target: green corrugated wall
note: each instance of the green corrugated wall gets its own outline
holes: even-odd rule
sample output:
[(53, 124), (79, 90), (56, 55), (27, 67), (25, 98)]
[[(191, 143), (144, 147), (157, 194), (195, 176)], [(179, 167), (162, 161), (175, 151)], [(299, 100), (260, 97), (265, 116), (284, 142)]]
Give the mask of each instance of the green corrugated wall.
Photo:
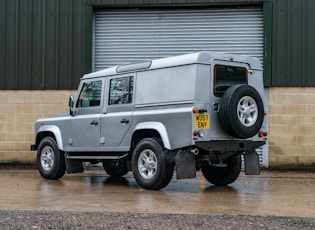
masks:
[(88, 72), (92, 62), (92, 12), (94, 7), (139, 7), (143, 6), (150, 7), (169, 7), (199, 5), (222, 5), (257, 4), (263, 4), (265, 20), (265, 60), (265, 85), (270, 86), (315, 86), (314, 72), (312, 66), (315, 56), (315, 28), (313, 24), (315, 20), (315, 0), (201, 0), (105, 0), (0, 0), (0, 89), (75, 89), (83, 73)]

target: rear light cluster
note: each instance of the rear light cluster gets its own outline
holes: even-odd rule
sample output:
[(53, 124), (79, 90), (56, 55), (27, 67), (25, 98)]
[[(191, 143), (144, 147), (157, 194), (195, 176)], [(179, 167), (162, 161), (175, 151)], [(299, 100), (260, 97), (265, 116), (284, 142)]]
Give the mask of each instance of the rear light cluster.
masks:
[(258, 136), (262, 138), (262, 137), (266, 137), (268, 134), (268, 133), (263, 131), (259, 131)]
[(195, 131), (193, 132), (193, 136), (197, 136), (202, 137), (204, 136), (204, 131), (202, 130), (198, 130), (200, 131)]
[[(204, 130), (197, 130), (199, 131), (195, 131), (194, 130), (193, 135), (195, 138), (192, 139), (197, 140), (198, 140), (198, 137), (203, 137), (205, 133), (204, 134)], [(205, 109), (199, 109), (195, 107), (194, 107), (192, 111), (194, 114), (200, 113), (201, 114), (207, 112), (207, 110)]]

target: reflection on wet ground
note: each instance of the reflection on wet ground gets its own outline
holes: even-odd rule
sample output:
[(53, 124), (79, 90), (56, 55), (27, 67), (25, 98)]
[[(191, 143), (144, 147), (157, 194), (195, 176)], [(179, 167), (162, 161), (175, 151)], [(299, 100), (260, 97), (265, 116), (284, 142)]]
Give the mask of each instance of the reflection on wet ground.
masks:
[(131, 173), (122, 178), (112, 178), (108, 176), (102, 170), (92, 169), (80, 174), (67, 174), (61, 180), (53, 181), (43, 179), (36, 170), (0, 170), (0, 209), (21, 210), (53, 210), (131, 212), (205, 214), (232, 214), (255, 215), (295, 216), (304, 217), (315, 217), (315, 173), (299, 172), (264, 172), (258, 176), (246, 176), (242, 174), (235, 183), (224, 187), (214, 186), (209, 183), (198, 173), (198, 177), (194, 179), (180, 180), (173, 179), (167, 187), (159, 191), (144, 190), (138, 186)]

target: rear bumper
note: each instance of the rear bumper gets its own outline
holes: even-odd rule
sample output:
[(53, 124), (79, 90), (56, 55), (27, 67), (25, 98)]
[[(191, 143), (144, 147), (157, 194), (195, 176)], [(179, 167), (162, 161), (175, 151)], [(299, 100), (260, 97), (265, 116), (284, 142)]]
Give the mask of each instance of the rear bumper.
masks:
[(204, 150), (209, 152), (220, 151), (239, 151), (237, 152), (244, 151), (253, 151), (266, 143), (265, 141), (261, 141), (243, 140), (212, 140), (210, 141), (198, 141), (195, 143), (196, 147)]

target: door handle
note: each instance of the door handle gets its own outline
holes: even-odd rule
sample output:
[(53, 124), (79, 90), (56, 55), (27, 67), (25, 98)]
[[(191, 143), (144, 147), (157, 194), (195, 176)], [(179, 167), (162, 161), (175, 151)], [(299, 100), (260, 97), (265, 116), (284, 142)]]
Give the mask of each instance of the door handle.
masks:
[(121, 122), (121, 124), (128, 124), (129, 122), (130, 121), (126, 119), (122, 119)]
[(94, 120), (89, 123), (93, 126), (98, 125), (98, 122)]

